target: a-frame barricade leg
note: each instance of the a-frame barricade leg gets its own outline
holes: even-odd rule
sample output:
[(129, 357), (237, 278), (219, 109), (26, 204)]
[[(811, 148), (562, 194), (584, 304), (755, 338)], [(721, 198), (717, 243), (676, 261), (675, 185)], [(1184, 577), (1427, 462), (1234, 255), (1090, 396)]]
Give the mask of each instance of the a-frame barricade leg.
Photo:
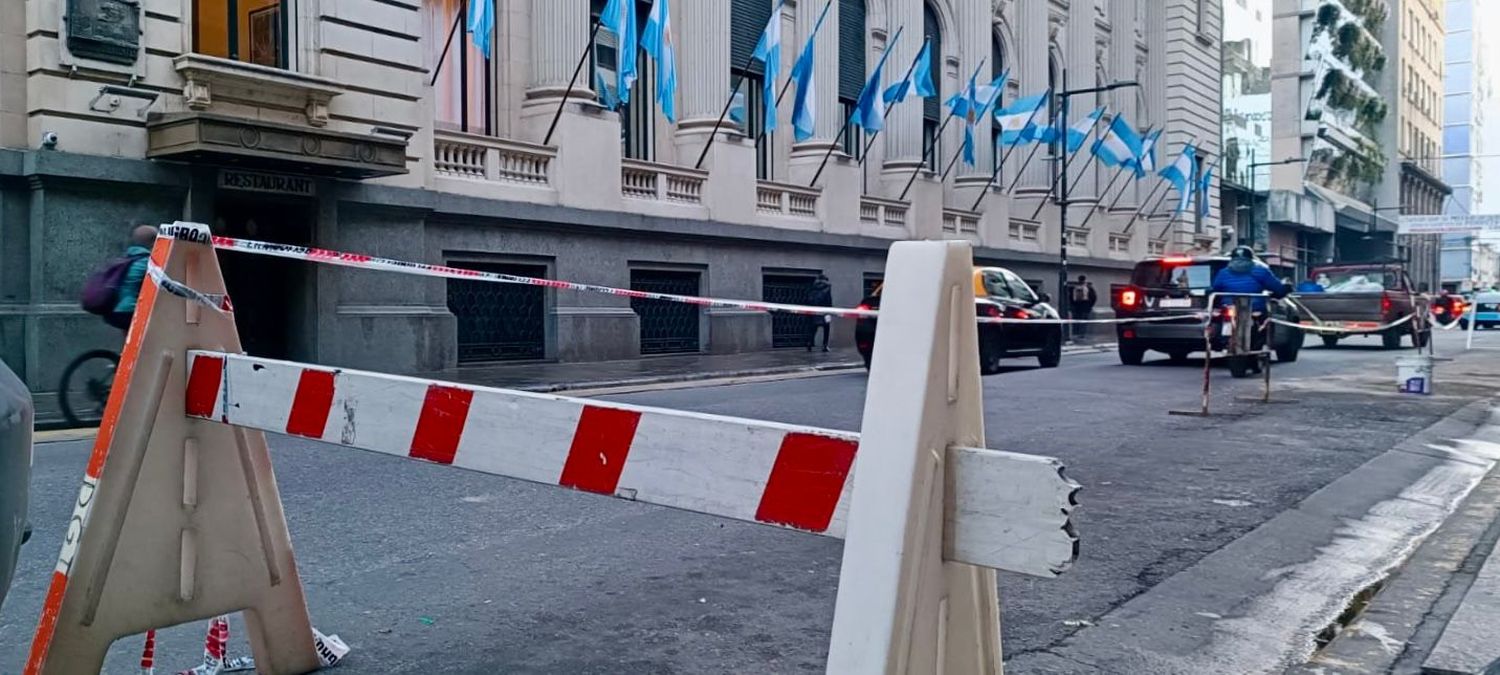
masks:
[[(167, 292), (150, 278), (144, 283), (107, 406), (46, 599), (25, 671), (29, 675), (94, 673), (100, 670), (109, 645), (122, 636), (242, 610), (258, 672), (273, 675), (313, 672), (319, 668), (319, 658), (263, 433), (185, 416), (186, 393), (196, 384), (188, 380), (187, 349), (206, 349), (237, 353), (241, 348), (232, 316)], [(149, 260), (169, 277), (205, 293), (224, 294), (224, 283), (206, 226), (180, 223), (163, 227)]]
[(995, 674), (1001, 670), (1000, 624), (995, 570), (945, 560), (945, 509), (954, 489), (948, 451), (951, 446), (984, 447), (984, 436), (970, 248), (966, 242), (900, 242), (891, 247), (856, 470), (827, 668), (827, 673), (960, 674)]

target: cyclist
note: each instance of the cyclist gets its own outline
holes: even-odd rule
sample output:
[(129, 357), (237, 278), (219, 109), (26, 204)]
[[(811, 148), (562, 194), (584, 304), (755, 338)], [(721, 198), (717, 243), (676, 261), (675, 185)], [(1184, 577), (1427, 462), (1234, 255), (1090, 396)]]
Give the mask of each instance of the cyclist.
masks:
[(121, 280), (118, 290), (117, 300), (112, 312), (104, 316), (105, 323), (121, 330), (128, 330), (137, 304), (137, 297), (146, 276), (151, 248), (158, 234), (157, 228), (149, 225), (141, 225), (132, 230), (131, 241), (124, 254), (131, 261)]

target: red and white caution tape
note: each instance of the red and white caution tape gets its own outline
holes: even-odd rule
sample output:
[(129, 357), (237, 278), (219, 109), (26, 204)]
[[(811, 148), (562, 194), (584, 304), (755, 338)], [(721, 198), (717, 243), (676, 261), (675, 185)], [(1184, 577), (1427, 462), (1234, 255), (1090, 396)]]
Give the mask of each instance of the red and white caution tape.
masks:
[[(227, 615), (220, 615), (211, 621), (205, 637), (202, 662), (193, 668), (179, 671), (175, 675), (216, 675), (223, 673), (255, 671), (255, 659), (250, 656), (232, 657), (228, 656), (229, 624)], [(351, 649), (336, 635), (324, 635), (313, 628), (314, 645), (322, 667), (326, 668), (338, 665)], [(141, 675), (154, 675), (155, 630), (149, 630), (147, 634), (141, 661)]]
[(1269, 320), (1277, 324), (1319, 334), (1328, 334), (1332, 333), (1347, 334), (1357, 333), (1362, 334), (1383, 332), (1403, 325), (1415, 319), (1419, 315), (1413, 312), (1391, 322), (1386, 323), (1350, 321), (1346, 322), (1303, 322), (1299, 323), (1273, 318)]
[(161, 268), (154, 263), (148, 263), (147, 274), (150, 279), (161, 288), (171, 294), (197, 303), (221, 314), (226, 314), (232, 312), (232, 306), (227, 295), (221, 294), (206, 294), (190, 287), (183, 283), (173, 279)]

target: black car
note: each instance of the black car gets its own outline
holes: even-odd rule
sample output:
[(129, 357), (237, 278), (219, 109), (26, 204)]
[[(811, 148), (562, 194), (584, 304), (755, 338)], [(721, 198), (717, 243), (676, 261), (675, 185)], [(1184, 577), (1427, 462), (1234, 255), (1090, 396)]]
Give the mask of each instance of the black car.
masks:
[[(1022, 321), (1002, 323), (978, 323), (980, 369), (983, 374), (999, 372), (1001, 360), (1005, 358), (1036, 357), (1043, 368), (1054, 368), (1060, 363), (1062, 340), (1061, 325), (1038, 322), (1030, 325)], [(997, 267), (981, 267), (973, 271), (976, 313), (977, 317), (1000, 317), (1025, 320), (1058, 319), (1058, 313), (1049, 305), (1045, 296), (1039, 296), (1018, 276), (1006, 269)], [(877, 322), (875, 318), (860, 318), (856, 324), (856, 345), (868, 368), (871, 362)], [(861, 309), (879, 309), (882, 286), (877, 286), (871, 295), (862, 301)]]
[[(1166, 353), (1174, 362), (1186, 359), (1191, 353), (1206, 351), (1202, 313), (1206, 308), (1214, 276), (1229, 264), (1226, 256), (1155, 257), (1136, 263), (1130, 284), (1116, 284), (1111, 286), (1111, 304), (1118, 319), (1167, 319), (1160, 321), (1123, 321), (1116, 325), (1119, 358), (1124, 365), (1141, 365), (1148, 350)], [(1273, 326), (1271, 332), (1272, 346), (1279, 362), (1291, 362), (1296, 360), (1300, 351), (1303, 335), (1300, 331)], [(1272, 316), (1296, 323), (1299, 317), (1284, 304), (1272, 303)], [(1222, 330), (1212, 330), (1212, 350), (1219, 351), (1228, 347)], [(1214, 321), (1222, 320), (1215, 314)]]

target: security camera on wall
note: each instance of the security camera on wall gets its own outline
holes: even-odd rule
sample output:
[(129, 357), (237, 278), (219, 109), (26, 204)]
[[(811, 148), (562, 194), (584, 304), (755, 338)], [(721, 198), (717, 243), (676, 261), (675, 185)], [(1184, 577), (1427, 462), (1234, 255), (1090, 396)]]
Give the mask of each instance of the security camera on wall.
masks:
[(44, 149), (51, 150), (56, 149), (58, 142), (58, 136), (57, 132), (47, 131), (41, 135), (41, 148)]

